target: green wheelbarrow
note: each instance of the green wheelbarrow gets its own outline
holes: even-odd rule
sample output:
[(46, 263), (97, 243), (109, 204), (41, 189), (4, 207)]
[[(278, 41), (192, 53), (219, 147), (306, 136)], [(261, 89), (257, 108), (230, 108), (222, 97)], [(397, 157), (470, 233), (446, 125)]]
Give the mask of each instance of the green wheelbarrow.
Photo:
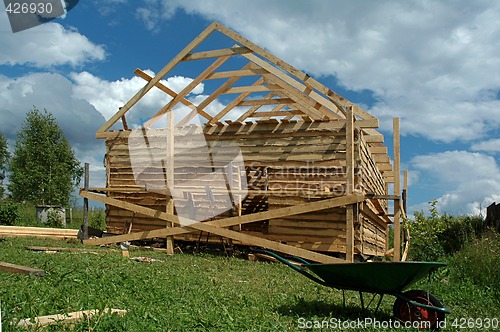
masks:
[[(269, 255), (310, 279), (324, 286), (344, 290), (358, 291), (362, 309), (368, 308), (378, 293), (379, 299), (375, 311), (377, 311), (385, 294), (397, 297), (393, 307), (393, 313), (396, 319), (405, 322), (422, 322), (420, 326), (432, 329), (438, 328), (439, 321), (444, 321), (445, 315), (451, 313), (450, 309), (443, 306), (438, 299), (427, 291), (419, 290), (406, 290), (413, 284), (426, 277), (430, 278), (430, 273), (447, 264), (438, 262), (362, 262), (330, 264), (311, 263), (298, 257), (293, 257), (294, 261), (300, 262), (300, 266), (273, 252), (266, 250), (256, 250), (260, 252)], [(374, 295), (365, 308), (363, 297), (363, 293), (370, 293)]]

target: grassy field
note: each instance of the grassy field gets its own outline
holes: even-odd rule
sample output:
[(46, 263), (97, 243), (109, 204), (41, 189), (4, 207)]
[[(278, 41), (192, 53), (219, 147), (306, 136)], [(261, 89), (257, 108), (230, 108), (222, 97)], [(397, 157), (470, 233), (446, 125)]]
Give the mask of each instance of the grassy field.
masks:
[[(109, 315), (94, 320), (81, 322), (72, 328), (77, 331), (291, 331), (300, 330), (302, 320), (321, 321), (333, 318), (344, 320), (375, 318), (380, 321), (388, 321), (391, 317), (394, 298), (388, 296), (384, 298), (379, 312), (375, 314), (372, 309), (361, 311), (357, 292), (346, 292), (346, 308), (342, 304), (342, 292), (321, 286), (280, 264), (263, 262), (253, 262), (240, 258), (230, 258), (206, 254), (179, 254), (171, 256), (156, 252), (140, 249), (131, 250), (130, 257), (145, 256), (160, 260), (147, 263), (133, 261), (122, 256), (119, 251), (110, 253), (80, 253), (60, 252), (51, 254), (24, 250), (26, 245), (83, 247), (80, 243), (24, 238), (14, 238), (0, 242), (0, 261), (8, 262), (46, 270), (46, 277), (29, 276), (0, 272), (0, 298), (4, 331), (17, 330), (8, 324), (10, 320), (90, 309), (102, 309), (106, 307), (129, 310), (124, 317)], [(452, 273), (453, 264), (433, 275), (430, 291), (454, 312), (448, 316), (448, 324), (460, 318), (500, 318), (500, 303), (498, 297), (498, 288), (478, 287), (472, 281)], [(71, 330), (69, 327), (54, 326), (49, 331)], [(426, 281), (412, 288), (427, 289)]]

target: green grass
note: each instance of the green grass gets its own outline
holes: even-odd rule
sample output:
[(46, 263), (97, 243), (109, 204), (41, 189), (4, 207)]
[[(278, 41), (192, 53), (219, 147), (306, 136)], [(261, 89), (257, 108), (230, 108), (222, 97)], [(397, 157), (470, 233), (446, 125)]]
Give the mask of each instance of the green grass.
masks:
[[(171, 256), (156, 252), (136, 249), (131, 251), (131, 256), (144, 256), (160, 259), (159, 262), (143, 263), (135, 262), (121, 256), (120, 252), (95, 254), (61, 252), (53, 254), (24, 250), (25, 245), (83, 247), (79, 244), (60, 241), (25, 238), (15, 238), (0, 243), (0, 260), (46, 270), (46, 277), (27, 276), (0, 272), (0, 295), (4, 331), (16, 330), (6, 322), (16, 319), (91, 309), (101, 309), (108, 307), (129, 310), (124, 317), (107, 315), (100, 319), (81, 322), (73, 327), (77, 331), (299, 331), (299, 318), (322, 321), (332, 319), (353, 320), (374, 317), (381, 321), (388, 321), (391, 317), (394, 298), (386, 295), (377, 314), (371, 309), (362, 312), (356, 292), (346, 291), (346, 309), (342, 305), (342, 292), (316, 284), (280, 263), (252, 262), (238, 258), (229, 258), (205, 254), (179, 254)], [(465, 317), (483, 318), (500, 317), (500, 303), (493, 290), (476, 284), (468, 279), (461, 280), (451, 273), (452, 265), (433, 275), (430, 291), (454, 311), (447, 320)], [(70, 330), (61, 326), (55, 326), (48, 331)], [(426, 289), (426, 280), (413, 288)]]
[[(14, 223), (15, 226), (47, 227), (51, 227), (50, 225), (41, 223), (36, 220), (36, 206), (30, 203), (16, 203), (18, 214), (18, 219)], [(91, 208), (89, 211), (89, 226), (103, 230), (105, 230), (105, 211), (101, 208)], [(66, 228), (73, 229), (79, 229), (83, 222), (83, 208), (72, 208), (72, 217), (70, 220), (70, 214), (68, 208), (66, 212)]]

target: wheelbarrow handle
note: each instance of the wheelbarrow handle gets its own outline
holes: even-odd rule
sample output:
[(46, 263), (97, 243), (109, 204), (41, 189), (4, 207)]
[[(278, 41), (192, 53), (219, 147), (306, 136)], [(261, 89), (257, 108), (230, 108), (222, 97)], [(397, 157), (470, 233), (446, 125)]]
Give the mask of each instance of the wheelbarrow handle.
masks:
[[(329, 286), (324, 280), (320, 279), (317, 277), (308, 272), (303, 268), (299, 267), (283, 257), (271, 251), (266, 250), (262, 249), (255, 249), (254, 251), (266, 254), (273, 257), (282, 263), (286, 265), (291, 268), (297, 272), (314, 281), (324, 286)], [(294, 258), (302, 263), (306, 264), (310, 264), (307, 261), (301, 258), (297, 257), (294, 256)]]

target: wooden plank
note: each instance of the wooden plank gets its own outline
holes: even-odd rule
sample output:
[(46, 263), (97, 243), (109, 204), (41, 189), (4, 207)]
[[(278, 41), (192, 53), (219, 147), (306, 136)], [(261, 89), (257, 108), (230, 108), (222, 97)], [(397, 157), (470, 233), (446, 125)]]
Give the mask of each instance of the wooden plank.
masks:
[[(198, 105), (198, 108), (202, 110), (212, 102), (220, 95), (229, 89), (233, 84), (237, 82), (240, 78), (239, 76), (234, 76), (236, 77), (232, 77), (220, 86), (209, 96)], [(189, 114), (185, 118), (178, 122), (177, 127), (181, 127), (188, 123), (191, 119), (195, 117), (198, 112), (194, 110)], [(250, 64), (246, 64), (242, 70), (246, 70), (246, 68), (250, 68)]]
[(292, 99), (288, 98), (282, 98), (280, 99), (270, 99), (250, 100), (246, 100), (242, 101), (237, 105), (240, 106), (247, 106), (264, 105), (268, 105), (285, 104), (285, 105), (289, 104), (293, 104), (296, 102)]
[[(167, 150), (166, 171), (165, 169), (168, 185), (170, 190), (174, 190), (175, 179), (174, 175), (174, 171), (175, 140), (174, 131), (175, 127), (174, 122), (174, 112), (168, 112), (167, 117), (167, 126), (166, 124), (167, 132)], [(167, 254), (174, 254), (174, 240), (173, 236), (166, 236), (166, 248)], [(174, 201), (171, 196), (167, 196), (166, 211), (167, 214), (174, 214)], [(168, 228), (174, 227), (176, 225), (174, 223), (167, 221), (165, 226)]]
[[(323, 210), (331, 208), (360, 202), (364, 200), (364, 196), (360, 194), (353, 194), (355, 195), (331, 198), (309, 203), (300, 204), (283, 208), (240, 216), (211, 221), (203, 222), (205, 224), (220, 227), (227, 227), (270, 219)], [(164, 237), (168, 235), (182, 234), (192, 232), (192, 228), (194, 224), (189, 224), (191, 222), (197, 223), (194, 221), (190, 221), (184, 218), (185, 224), (188, 223), (189, 227), (184, 226), (169, 230), (161, 229), (153, 231), (114, 236), (97, 239), (91, 239), (84, 241), (84, 244), (90, 244), (97, 245), (159, 237)], [(80, 195), (97, 201), (124, 209), (139, 213), (155, 218), (180, 224), (179, 218), (174, 215), (170, 215), (159, 211), (123, 201), (83, 191), (80, 191)]]
[(89, 310), (59, 314), (35, 317), (33, 321), (29, 318), (23, 319), (17, 322), (17, 327), (39, 327), (63, 323), (70, 324), (82, 319), (90, 319), (95, 316), (101, 316), (105, 314), (111, 314), (115, 313), (121, 316), (125, 315), (127, 311), (125, 310), (105, 308), (101, 313), (99, 310)]
[(235, 41), (245, 46), (266, 59), (275, 65), (289, 73), (305, 83), (307, 86), (315, 89), (327, 96), (330, 100), (336, 104), (346, 107), (353, 106), (354, 113), (364, 119), (376, 119), (374, 117), (360, 108), (354, 105), (344, 98), (331, 90), (308, 75), (302, 72), (275, 56), (269, 52), (219, 23), (216, 23), (216, 29), (227, 36), (231, 38)]
[[(88, 239), (89, 235), (88, 228), (88, 199), (84, 198), (83, 215), (83, 239)], [(89, 163), (85, 163), (84, 166), (84, 189), (88, 191), (89, 185)]]
[[(130, 210), (164, 220), (170, 220), (182, 225), (183, 224), (189, 224), (189, 227), (183, 226), (170, 229), (161, 229), (98, 239), (85, 240), (84, 244), (101, 244), (144, 239), (191, 232), (195, 229), (233, 239), (246, 244), (266, 247), (266, 248), (290, 254), (320, 262), (343, 262), (342, 260), (327, 258), (308, 252), (298, 251), (285, 245), (268, 240), (228, 230), (220, 227), (226, 227), (283, 216), (308, 212), (359, 202), (363, 200), (364, 196), (359, 194), (330, 199), (316, 202), (269, 211), (218, 220), (199, 223), (155, 210), (139, 206), (107, 197), (103, 197), (92, 193), (81, 191), (79, 195), (111, 205)], [(181, 224), (180, 220), (184, 220)]]
[[(346, 122), (346, 176), (346, 194), (351, 195), (354, 191), (354, 169), (355, 165), (354, 156), (354, 116), (352, 111), (352, 107), (347, 107)], [(354, 261), (354, 210), (352, 205), (348, 205), (346, 211), (346, 259), (349, 263)]]
[[(236, 121), (237, 122), (242, 122), (246, 119), (251, 115), (257, 111), (262, 105), (255, 105), (249, 109), (239, 117)], [(263, 99), (270, 99), (274, 97), (275, 95), (275, 93), (274, 92), (271, 92), (266, 95)]]
[(276, 85), (280, 86), (283, 90), (279, 92), (280, 95), (286, 97), (290, 98), (297, 102), (301, 107), (305, 114), (317, 119), (321, 119), (325, 117), (335, 120), (339, 119), (339, 116), (333, 111), (332, 111), (317, 101), (291, 87), (286, 80), (290, 78), (281, 72), (279, 75), (285, 77), (277, 77), (272, 74), (265, 75), (266, 81)]
[[(260, 112), (256, 112), (248, 116), (248, 118), (260, 118), (265, 117), (282, 116), (286, 116), (293, 115), (291, 116), (303, 114), (304, 113), (298, 110), (290, 111), (283, 110), (285, 111), (278, 111)], [(280, 105), (283, 106), (285, 105)]]
[(186, 55), (181, 61), (187, 61), (204, 59), (215, 58), (222, 56), (229, 56), (247, 53), (251, 53), (252, 51), (246, 47), (239, 47), (235, 46), (230, 48), (216, 50), (206, 51), (199, 52)]
[[(394, 191), (393, 195), (399, 196), (401, 191), (400, 182), (400, 129), (399, 118), (393, 118), (394, 142)], [(400, 218), (400, 204), (399, 199), (394, 201), (394, 250), (393, 261), (399, 261), (400, 257), (401, 247), (400, 249), (401, 241)]]
[[(212, 117), (207, 113), (203, 110), (203, 107), (198, 107), (185, 98), (184, 97), (179, 99), (180, 102), (186, 106), (187, 106), (193, 110), (196, 114), (200, 114), (201, 115), (209, 121)], [(158, 82), (155, 86), (172, 97), (175, 98), (179, 95), (178, 94), (160, 82)], [(153, 79), (153, 78), (141, 70), (137, 69), (133, 72), (138, 76), (149, 82)]]
[(95, 249), (81, 248), (59, 247), (53, 247), (33, 246), (28, 246), (24, 247), (26, 250), (37, 251), (46, 251), (67, 252), (87, 252), (96, 253), (100, 252), (104, 253), (117, 252), (116, 250), (112, 249)]
[(24, 266), (9, 263), (0, 261), (0, 271), (29, 275), (31, 274), (39, 276), (43, 276), (45, 275), (45, 271)]
[(127, 103), (102, 126), (98, 130), (96, 134), (96, 138), (100, 138), (98, 134), (105, 132), (111, 128), (124, 114), (128, 112), (130, 108), (136, 104), (142, 97), (166, 75), (188, 54), (214, 31), (217, 26), (216, 23), (212, 23), (179, 53), (164, 67), (158, 72), (156, 76), (132, 97)]
[[(246, 92), (241, 94), (237, 97), (231, 102), (222, 110), (207, 123), (209, 124), (213, 124), (221, 119), (236, 106), (242, 101), (251, 93), (247, 92)], [(257, 81), (252, 84), (252, 86), (257, 86), (261, 85), (264, 81), (264, 79), (260, 77)]]
[(265, 86), (261, 85), (259, 86), (244, 86), (234, 87), (227, 90), (222, 94), (238, 94), (246, 92), (268, 92), (269, 88)]
[[(144, 125), (146, 127), (150, 127), (159, 120), (159, 118), (169, 111), (183, 98), (189, 93), (199, 84), (210, 74), (218, 68), (231, 57), (227, 56), (224, 56), (219, 58), (214, 62), (192, 81), (175, 97), (166, 105), (161, 109), (147, 121)], [(212, 118), (209, 122), (214, 120)]]
[(219, 79), (232, 78), (237, 78), (251, 76), (259, 76), (264, 74), (268, 72), (267, 71), (263, 69), (240, 69), (242, 70), (225, 71), (219, 72), (215, 72), (209, 75), (206, 79), (207, 80)]
[[(322, 263), (343, 263), (343, 260), (314, 252), (290, 246), (270, 240), (222, 228), (217, 224), (224, 220), (209, 222), (197, 222), (184, 218), (171, 215), (155, 210), (147, 208), (105, 197), (101, 197), (102, 201), (107, 204), (139, 212), (148, 215), (152, 215), (158, 218), (168, 220), (174, 221), (181, 225), (189, 224), (189, 227), (184, 226), (170, 229), (162, 229), (155, 231), (142, 232), (140, 239), (152, 238), (153, 237), (175, 234), (182, 234), (176, 231), (181, 228), (187, 230), (190, 228), (236, 240), (248, 245), (260, 246), (269, 249)], [(136, 236), (135, 237), (134, 233), (125, 235), (127, 241), (134, 240)], [(350, 197), (342, 197), (340, 200), (347, 198), (352, 200), (357, 198), (361, 200), (363, 196), (358, 197), (354, 195)], [(96, 195), (81, 191), (80, 194), (87, 198), (90, 195)], [(85, 244), (95, 244), (93, 240), (86, 240)], [(124, 237), (123, 235), (114, 237), (113, 241)], [(249, 216), (233, 217), (233, 219), (242, 219)], [(224, 227), (235, 225), (231, 224), (229, 225), (224, 225)], [(276, 211), (266, 211), (271, 213)], [(102, 238), (106, 240), (111, 238)], [(155, 235), (151, 236), (152, 232)]]
[(0, 226), (0, 236), (22, 236), (43, 237), (66, 238), (76, 238), (77, 236), (78, 230), (70, 229), (46, 228), (40, 227), (7, 226)]

